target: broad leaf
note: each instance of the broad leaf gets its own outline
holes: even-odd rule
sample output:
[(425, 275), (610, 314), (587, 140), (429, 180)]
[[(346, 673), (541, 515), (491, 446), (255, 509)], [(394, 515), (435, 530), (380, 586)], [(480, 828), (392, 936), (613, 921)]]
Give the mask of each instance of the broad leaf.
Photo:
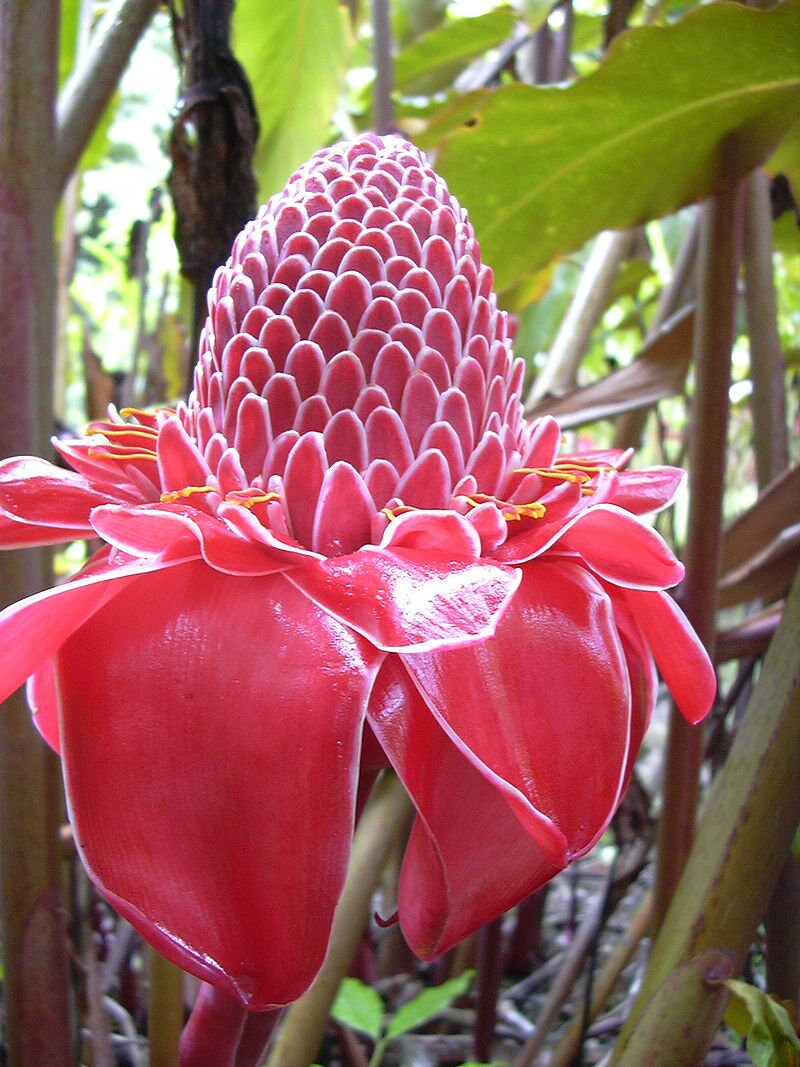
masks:
[(740, 176), (767, 158), (800, 113), (800, 1), (791, 0), (766, 13), (726, 2), (699, 7), (673, 26), (636, 28), (616, 38), (600, 68), (567, 89), (516, 84), (470, 94), (446, 105), (417, 140), (423, 148), (435, 150), (437, 168), (470, 212), (488, 262), (495, 268), (498, 287), (503, 290), (560, 254), (572, 250), (603, 229), (625, 229), (710, 195), (723, 177)]
[(470, 970), (437, 986), (424, 989), (410, 1001), (402, 1006), (393, 1017), (386, 1033), (386, 1041), (419, 1027), (446, 1009), (469, 988), (474, 972)]
[(475, 58), (503, 41), (512, 31), (515, 16), (509, 7), (502, 7), (476, 17), (462, 18), (447, 22), (418, 40), (398, 55), (394, 65), (394, 83), (401, 92), (427, 94), (448, 87), (457, 75)]
[(345, 977), (341, 983), (332, 1010), (332, 1015), (340, 1022), (376, 1040), (380, 1034), (385, 1009), (383, 1001), (375, 990), (370, 986), (353, 977)]
[(290, 174), (327, 140), (327, 133), (341, 88), (350, 48), (350, 38), (346, 9), (336, 0), (294, 0), (290, 3), (265, 3), (261, 0), (238, 0), (234, 10), (234, 52), (244, 67), (252, 86), (261, 128), (256, 150), (255, 167), (262, 199), (282, 188)]

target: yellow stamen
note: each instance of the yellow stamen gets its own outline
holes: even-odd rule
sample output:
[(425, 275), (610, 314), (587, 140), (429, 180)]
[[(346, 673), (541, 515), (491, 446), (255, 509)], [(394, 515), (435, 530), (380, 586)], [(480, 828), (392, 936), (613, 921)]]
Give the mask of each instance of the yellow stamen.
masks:
[(206, 493), (219, 492), (213, 486), (188, 486), (179, 490), (160, 494), (160, 501), (163, 503), (171, 503), (198, 493)]
[(111, 438), (127, 438), (131, 437), (140, 438), (151, 441), (158, 436), (158, 431), (154, 428), (132, 425), (114, 429), (110, 428), (108, 424), (92, 424), (86, 429), (86, 436), (99, 435)]
[(246, 489), (231, 492), (226, 494), (225, 501), (231, 503), (239, 505), (249, 509), (260, 503), (267, 503), (280, 500), (279, 494), (274, 492), (264, 493), (251, 489)]
[(100, 449), (95, 449), (90, 447), (88, 450), (88, 457), (93, 458), (108, 459), (116, 461), (140, 460), (157, 460), (155, 452), (142, 453), (136, 452), (127, 453), (122, 451), (115, 453)]

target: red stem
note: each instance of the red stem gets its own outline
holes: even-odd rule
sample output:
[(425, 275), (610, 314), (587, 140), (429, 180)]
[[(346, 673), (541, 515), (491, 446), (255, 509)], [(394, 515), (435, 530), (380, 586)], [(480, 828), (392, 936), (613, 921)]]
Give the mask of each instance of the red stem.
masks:
[[(722, 516), (726, 461), (731, 352), (735, 335), (736, 284), (740, 254), (742, 222), (741, 185), (730, 183), (702, 207), (697, 312), (694, 343), (695, 385), (689, 434), (690, 497), (685, 555), (686, 577), (680, 594), (684, 610), (706, 648), (713, 654), (716, 632), (717, 586), (720, 567)], [(658, 928), (667, 910), (694, 839), (703, 735), (700, 728), (689, 726), (673, 706), (671, 717), (665, 776), (663, 812), (659, 832), (659, 853), (655, 892), (655, 923)]]

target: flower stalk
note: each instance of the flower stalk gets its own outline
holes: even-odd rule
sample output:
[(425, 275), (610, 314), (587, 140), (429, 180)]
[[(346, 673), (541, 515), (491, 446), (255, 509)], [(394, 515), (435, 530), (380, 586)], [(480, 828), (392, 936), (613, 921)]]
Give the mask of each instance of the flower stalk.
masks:
[(392, 774), (386, 774), (377, 782), (357, 828), (344, 889), (335, 913), (328, 953), (323, 966), (309, 990), (287, 1010), (265, 1067), (305, 1067), (312, 1063), (325, 1034), (332, 1006), (342, 979), (347, 973), (369, 918), (373, 894), (387, 859), (405, 831), (412, 812), (410, 801), (400, 781)]

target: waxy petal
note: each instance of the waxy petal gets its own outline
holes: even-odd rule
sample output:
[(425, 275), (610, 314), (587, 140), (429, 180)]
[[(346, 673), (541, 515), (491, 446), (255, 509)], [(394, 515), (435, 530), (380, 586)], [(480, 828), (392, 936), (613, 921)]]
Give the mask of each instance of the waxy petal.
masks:
[(234, 994), (252, 1010), (294, 1000), (309, 984), (325, 956), (333, 910), (340, 893), (349, 855), (363, 713), (381, 656), (276, 576), (239, 578), (221, 575), (196, 562), (146, 576), (85, 623), (61, 649), (58, 660), (65, 776), (76, 840), (88, 870), (109, 901), (172, 962)]
[(493, 632), (500, 616), (520, 581), (520, 572), (480, 559), (467, 559), (406, 548), (387, 550), (367, 546), (350, 555), (306, 564), (286, 573), (286, 579), (322, 608), (384, 650), (440, 648), (467, 643)]
[(547, 860), (494, 787), (456, 748), (432, 716), (396, 658), (388, 656), (377, 679), (368, 710), (369, 723), (414, 802), (418, 813), (405, 854), (399, 886), (399, 919), (406, 939), (417, 956), (430, 961), (524, 898), (551, 877), (566, 863), (566, 842), (555, 828), (549, 828), (555, 842), (561, 841), (561, 863)]
[(526, 830), (554, 864), (561, 860), (551, 835), (542, 835), (542, 815), (553, 823), (567, 841), (567, 858), (572, 859), (588, 850), (603, 832), (617, 804), (628, 758), (631, 702), (628, 672), (614, 624), (611, 600), (581, 565), (565, 560), (537, 560), (523, 567), (523, 581), (491, 637), (480, 643), (422, 653), (404, 653), (401, 658), (438, 721), (468, 761), (502, 793)]
[(0, 612), (0, 702), (12, 693), (47, 660), (52, 657), (65, 640), (88, 618), (151, 571), (171, 566), (154, 560), (101, 568), (56, 588), (43, 591), (16, 603)]
[(269, 574), (283, 569), (290, 564), (269, 554), (266, 548), (233, 531), (222, 520), (186, 506), (145, 505), (139, 508), (104, 507), (95, 509), (92, 514), (92, 526), (104, 540), (133, 555), (162, 559), (193, 558), (199, 555), (214, 569), (230, 574)]
[(566, 525), (561, 545), (577, 551), (596, 574), (617, 585), (643, 589), (663, 589), (676, 585), (683, 578), (684, 568), (657, 532), (632, 518), (630, 514), (612, 505), (601, 504), (587, 509), (574, 520)]
[(712, 707), (716, 693), (716, 678), (710, 658), (682, 611), (668, 593), (627, 589), (621, 592), (645, 638), (652, 652), (659, 670), (677, 705), (689, 723), (695, 724), (702, 720)]
[(0, 545), (6, 549), (60, 543), (93, 535), (88, 513), (93, 507), (111, 502), (130, 504), (137, 501), (136, 493), (123, 491), (111, 484), (99, 484), (76, 472), (62, 469), (36, 457), (18, 457), (0, 463)]

